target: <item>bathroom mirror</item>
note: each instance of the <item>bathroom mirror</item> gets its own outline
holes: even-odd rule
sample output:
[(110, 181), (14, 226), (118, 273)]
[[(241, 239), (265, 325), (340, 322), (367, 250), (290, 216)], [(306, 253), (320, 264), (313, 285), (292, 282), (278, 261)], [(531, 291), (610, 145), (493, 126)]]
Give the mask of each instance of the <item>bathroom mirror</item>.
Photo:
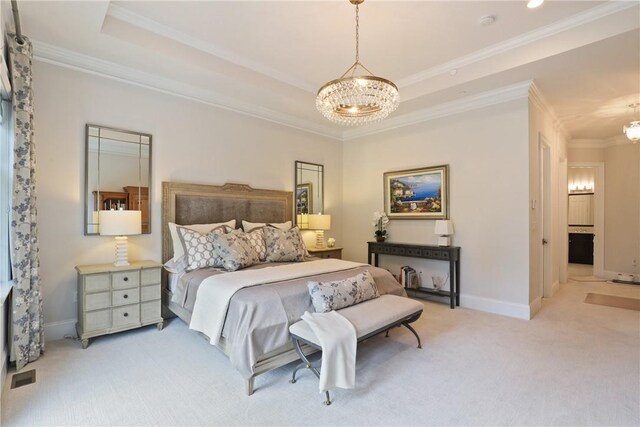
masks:
[(310, 163), (301, 161), (295, 161), (295, 204), (296, 222), (301, 229), (308, 228), (307, 214), (319, 214), (324, 212), (324, 166), (319, 164)]
[(99, 210), (121, 209), (126, 210), (141, 210), (141, 223), (142, 234), (149, 234), (151, 228), (150, 205), (149, 195), (151, 175), (151, 135), (142, 133), (111, 128), (88, 124), (86, 128), (85, 191), (85, 235), (97, 235), (101, 232), (98, 217)]
[(594, 226), (594, 194), (569, 194), (568, 217), (568, 226)]

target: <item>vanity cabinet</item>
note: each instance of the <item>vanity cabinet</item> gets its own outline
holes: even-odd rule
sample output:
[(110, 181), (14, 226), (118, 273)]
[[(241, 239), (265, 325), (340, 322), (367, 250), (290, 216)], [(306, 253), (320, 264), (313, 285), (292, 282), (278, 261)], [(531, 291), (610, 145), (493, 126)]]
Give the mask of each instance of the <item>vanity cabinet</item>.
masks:
[(569, 251), (569, 263), (593, 265), (594, 237), (594, 233), (569, 233), (569, 245), (568, 243)]
[(161, 315), (161, 264), (153, 261), (133, 262), (127, 267), (116, 267), (111, 264), (89, 265), (76, 266), (78, 291), (77, 295), (78, 305), (78, 317), (76, 328), (78, 336), (82, 341), (83, 348), (87, 348), (90, 338), (136, 328), (155, 323), (160, 331), (163, 326), (163, 319)]

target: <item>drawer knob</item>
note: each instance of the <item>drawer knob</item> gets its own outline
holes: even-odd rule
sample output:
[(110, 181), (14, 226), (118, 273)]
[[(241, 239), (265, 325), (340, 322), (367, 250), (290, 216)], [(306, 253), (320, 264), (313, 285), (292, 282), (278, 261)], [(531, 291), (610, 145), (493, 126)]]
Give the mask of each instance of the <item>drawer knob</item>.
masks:
[(127, 299), (128, 298), (128, 294), (124, 294), (123, 297), (123, 298)]
[(123, 315), (125, 316), (123, 317), (128, 317), (128, 313), (125, 312)]
[(125, 276), (123, 280), (126, 282), (128, 281), (128, 277)]

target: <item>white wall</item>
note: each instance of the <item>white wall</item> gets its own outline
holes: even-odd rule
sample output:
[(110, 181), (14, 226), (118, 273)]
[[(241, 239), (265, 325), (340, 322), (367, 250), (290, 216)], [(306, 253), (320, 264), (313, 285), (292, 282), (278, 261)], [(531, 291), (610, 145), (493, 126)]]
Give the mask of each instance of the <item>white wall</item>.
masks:
[[(343, 233), (346, 258), (366, 262), (367, 242), (373, 239), (371, 220), (374, 211), (383, 209), (383, 172), (446, 164), (450, 165), (450, 216), (455, 225), (454, 245), (461, 246), (461, 305), (524, 318), (529, 317), (528, 234), (527, 195), (528, 181), (527, 99), (515, 101), (345, 142), (343, 166), (344, 187), (343, 192), (344, 216)], [(437, 244), (433, 220), (392, 220), (389, 227), (390, 241), (423, 244)], [(442, 273), (448, 266), (442, 262), (380, 256), (381, 264), (397, 275), (400, 265), (408, 264), (423, 270), (426, 277)]]
[(640, 272), (637, 265), (640, 260), (640, 144), (626, 143), (608, 147), (604, 150), (605, 158), (605, 272), (609, 272), (609, 276), (619, 273), (636, 273)]
[[(531, 91), (528, 105), (529, 109), (529, 121), (528, 125), (529, 135), (528, 166), (530, 175), (528, 208), (529, 216), (529, 250), (531, 255), (530, 260), (529, 283), (529, 301), (534, 312), (539, 309), (542, 297), (551, 297), (558, 288), (561, 276), (560, 267), (567, 264), (560, 261), (567, 258), (567, 218), (566, 207), (568, 202), (566, 176), (566, 140), (553, 115), (546, 105), (539, 92), (533, 87)], [(542, 279), (540, 272), (542, 261), (540, 252), (542, 239), (542, 225), (540, 219), (540, 209), (543, 203), (539, 200), (541, 178), (539, 173), (540, 151), (540, 143), (541, 139), (550, 146), (551, 159), (550, 172), (550, 222), (549, 233), (544, 233), (548, 244), (550, 270), (548, 274), (547, 287), (541, 292), (540, 286)]]
[(326, 237), (335, 236), (339, 242), (342, 236), (342, 143), (272, 123), (115, 81), (41, 62), (34, 61), (35, 123), (41, 272), (47, 338), (52, 339), (73, 331), (76, 315), (74, 296), (76, 289), (75, 265), (112, 262), (114, 246), (112, 238), (83, 235), (84, 140), (85, 123), (93, 123), (150, 133), (153, 137), (152, 162), (152, 234), (129, 238), (131, 259), (161, 259), (161, 182), (169, 180), (212, 184), (243, 183), (258, 188), (294, 191), (294, 160), (325, 164), (325, 212), (333, 215), (332, 228)]

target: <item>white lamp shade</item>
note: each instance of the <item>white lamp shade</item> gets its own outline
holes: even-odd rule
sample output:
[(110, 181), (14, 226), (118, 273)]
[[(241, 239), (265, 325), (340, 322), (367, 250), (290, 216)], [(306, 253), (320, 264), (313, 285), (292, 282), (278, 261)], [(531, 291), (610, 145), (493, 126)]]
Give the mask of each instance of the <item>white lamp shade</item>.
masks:
[(120, 236), (141, 234), (141, 211), (127, 210), (101, 210), (99, 213), (99, 220), (100, 234), (110, 236)]
[(309, 229), (314, 230), (330, 230), (331, 226), (331, 215), (309, 214), (308, 219)]
[(454, 230), (453, 223), (451, 220), (437, 220), (435, 225), (435, 229), (434, 234), (439, 235), (452, 235), (454, 234)]

